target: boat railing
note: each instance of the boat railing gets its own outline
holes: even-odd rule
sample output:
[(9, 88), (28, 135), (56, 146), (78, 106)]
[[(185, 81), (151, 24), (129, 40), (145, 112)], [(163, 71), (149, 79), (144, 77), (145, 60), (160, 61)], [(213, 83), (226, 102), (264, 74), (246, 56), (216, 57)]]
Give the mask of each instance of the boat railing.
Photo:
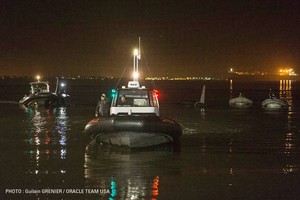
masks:
[(125, 106), (119, 107), (111, 107), (110, 110), (110, 114), (113, 115), (118, 115), (120, 113), (125, 114), (123, 113), (127, 113), (127, 115), (138, 114), (154, 114), (158, 116), (159, 116), (159, 108), (157, 107), (139, 107)]
[[(140, 116), (148, 117), (152, 116), (153, 117), (158, 116), (154, 113), (133, 113), (129, 116), (137, 116), (142, 117)], [(126, 117), (127, 116), (128, 118), (128, 113), (119, 113), (115, 116), (125, 116)]]

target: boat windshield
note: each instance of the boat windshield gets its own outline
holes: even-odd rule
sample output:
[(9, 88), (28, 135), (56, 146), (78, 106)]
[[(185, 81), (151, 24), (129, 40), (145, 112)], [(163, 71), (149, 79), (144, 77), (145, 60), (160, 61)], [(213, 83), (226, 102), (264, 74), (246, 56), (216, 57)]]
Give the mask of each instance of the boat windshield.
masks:
[(49, 92), (49, 85), (47, 83), (43, 82), (32, 82), (34, 83), (30, 83), (31, 87), (31, 92), (32, 94), (42, 92)]
[(130, 88), (124, 89), (119, 89), (116, 93), (112, 101), (110, 109), (110, 115), (125, 115), (138, 114), (136, 115), (142, 114), (151, 115), (155, 114), (155, 115), (159, 116), (159, 105), (157, 97), (154, 91), (148, 90), (149, 89), (135, 88), (137, 89)]
[(117, 96), (116, 106), (121, 106), (140, 107), (147, 107), (150, 105), (150, 101), (148, 93), (148, 90), (142, 90), (136, 89), (138, 90), (134, 90), (130, 89), (132, 90), (119, 90), (118, 97)]

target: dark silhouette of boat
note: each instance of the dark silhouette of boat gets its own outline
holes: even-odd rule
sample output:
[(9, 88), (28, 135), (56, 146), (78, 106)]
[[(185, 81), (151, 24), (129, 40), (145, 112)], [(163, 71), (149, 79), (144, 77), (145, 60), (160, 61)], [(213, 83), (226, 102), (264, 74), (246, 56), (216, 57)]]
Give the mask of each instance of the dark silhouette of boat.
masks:
[(28, 85), (30, 85), (30, 89), (29, 94), (25, 95), (18, 103), (22, 106), (29, 107), (31, 106), (42, 105), (46, 107), (55, 106), (65, 106), (68, 104), (70, 97), (66, 92), (65, 89), (65, 83), (61, 81), (57, 78), (56, 88), (55, 92), (50, 92), (50, 87), (48, 82), (46, 81), (42, 81), (32, 82)]

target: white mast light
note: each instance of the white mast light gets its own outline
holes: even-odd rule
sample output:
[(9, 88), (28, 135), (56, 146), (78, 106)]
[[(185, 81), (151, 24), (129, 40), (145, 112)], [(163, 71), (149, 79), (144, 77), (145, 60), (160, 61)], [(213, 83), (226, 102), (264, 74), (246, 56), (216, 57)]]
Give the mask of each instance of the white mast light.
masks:
[(133, 78), (136, 79), (138, 79), (139, 75), (139, 73), (138, 72), (134, 72), (133, 74)]
[(129, 81), (128, 86), (130, 88), (136, 88), (140, 87), (139, 84), (138, 77), (139, 79), (139, 67), (138, 63), (141, 57), (140, 54), (140, 37), (139, 40), (139, 47), (138, 49), (134, 49), (133, 54), (133, 81)]
[(134, 63), (133, 68), (133, 81), (138, 81), (138, 75), (139, 77), (138, 72), (138, 61), (140, 56), (139, 55), (139, 51), (138, 49), (134, 49), (133, 55), (134, 53), (133, 60), (134, 58), (133, 63), (134, 61), (133, 65)]

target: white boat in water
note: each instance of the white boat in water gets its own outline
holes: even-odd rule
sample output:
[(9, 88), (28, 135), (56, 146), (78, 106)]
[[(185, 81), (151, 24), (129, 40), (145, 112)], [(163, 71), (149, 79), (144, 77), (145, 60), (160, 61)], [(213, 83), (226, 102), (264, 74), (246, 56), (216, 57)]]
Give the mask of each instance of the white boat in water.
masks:
[(269, 98), (264, 100), (263, 102), (262, 100), (261, 106), (262, 104), (262, 108), (267, 109), (279, 109), (288, 108), (288, 102), (282, 99), (276, 97), (273, 92), (270, 91)]
[(40, 82), (39, 77), (37, 82), (32, 82), (28, 85), (30, 85), (30, 89), (29, 94), (27, 94), (20, 100), (19, 101), (20, 106), (30, 107), (31, 106), (42, 105), (46, 107), (59, 106), (63, 106), (67, 105), (70, 99), (70, 97), (65, 91), (65, 82), (60, 81), (57, 77), (56, 89), (54, 93), (50, 91), (50, 87), (48, 81), (41, 81)]
[(251, 107), (253, 103), (253, 101), (245, 97), (240, 93), (238, 97), (230, 99), (229, 102), (230, 107), (240, 108), (244, 108)]
[[(92, 119), (85, 127), (85, 133), (97, 142), (101, 144), (104, 144), (120, 146), (132, 148), (141, 148), (159, 145), (169, 143), (173, 144), (177, 142), (182, 134), (182, 128), (175, 120), (163, 117), (160, 116), (158, 94), (156, 90), (150, 89), (140, 85), (137, 76), (134, 76), (133, 81), (129, 81), (127, 87), (124, 86), (115, 90), (114, 90), (108, 116), (101, 116), (100, 118)], [(134, 52), (134, 74), (138, 74), (138, 61), (140, 58), (140, 50)]]

